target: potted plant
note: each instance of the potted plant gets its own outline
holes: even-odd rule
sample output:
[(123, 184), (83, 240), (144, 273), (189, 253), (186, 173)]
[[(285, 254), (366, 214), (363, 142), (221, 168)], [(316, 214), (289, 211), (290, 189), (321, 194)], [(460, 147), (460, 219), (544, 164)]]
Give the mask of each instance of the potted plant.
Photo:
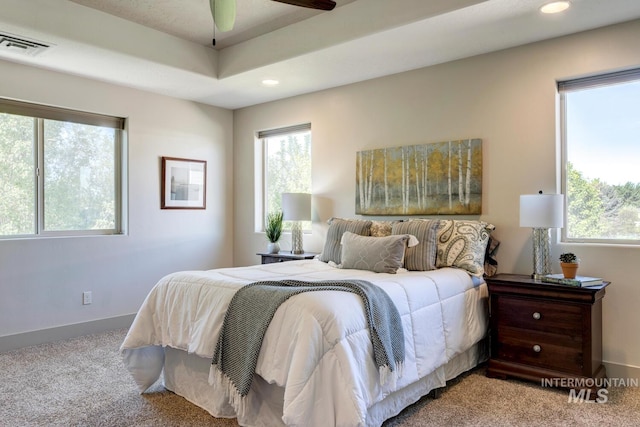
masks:
[(572, 279), (576, 277), (577, 271), (579, 265), (579, 261), (577, 257), (574, 253), (562, 253), (559, 258), (560, 259), (560, 263), (564, 277), (567, 278)]
[(266, 236), (269, 241), (267, 248), (267, 253), (277, 253), (281, 250), (278, 242), (282, 234), (283, 212), (277, 210), (277, 212), (268, 213), (265, 230)]

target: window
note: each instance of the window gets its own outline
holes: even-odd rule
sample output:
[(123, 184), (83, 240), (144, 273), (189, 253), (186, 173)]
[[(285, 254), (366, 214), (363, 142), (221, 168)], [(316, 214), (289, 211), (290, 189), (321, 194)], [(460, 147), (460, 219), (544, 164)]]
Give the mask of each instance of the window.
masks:
[(640, 243), (640, 69), (591, 77), (558, 82), (561, 112), (563, 169), (562, 178), (563, 190), (567, 199), (565, 227), (562, 232), (564, 242)]
[[(281, 193), (290, 192), (311, 193), (311, 124), (304, 124), (290, 127), (258, 132), (258, 138), (263, 153), (262, 176), (262, 204), (263, 210), (259, 216), (260, 231), (264, 229), (265, 218), (268, 213), (282, 210), (281, 203)], [(306, 221), (301, 224), (304, 230), (311, 230), (311, 221)], [(290, 224), (284, 223), (284, 229), (290, 228)]]
[(0, 180), (3, 190), (0, 194), (0, 237), (66, 236), (75, 235), (117, 234), (122, 232), (122, 163), (124, 119), (37, 105), (10, 100), (0, 99)]

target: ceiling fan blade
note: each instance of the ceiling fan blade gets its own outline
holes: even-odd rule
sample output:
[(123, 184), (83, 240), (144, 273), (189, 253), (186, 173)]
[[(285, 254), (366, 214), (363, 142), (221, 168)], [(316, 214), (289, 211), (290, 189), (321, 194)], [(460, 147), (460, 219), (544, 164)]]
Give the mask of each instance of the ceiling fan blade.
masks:
[(321, 10), (333, 10), (336, 5), (335, 1), (327, 0), (272, 0), (279, 2), (293, 5)]
[(219, 31), (223, 32), (232, 30), (235, 22), (236, 12), (236, 0), (210, 0), (210, 7), (215, 26), (217, 27)]

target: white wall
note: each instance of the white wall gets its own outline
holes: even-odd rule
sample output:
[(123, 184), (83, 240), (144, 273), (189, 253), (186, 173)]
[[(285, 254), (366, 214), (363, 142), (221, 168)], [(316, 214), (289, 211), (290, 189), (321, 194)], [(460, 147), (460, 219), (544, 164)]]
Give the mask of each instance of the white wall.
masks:
[[(640, 65), (640, 20), (629, 23), (422, 69), (356, 84), (234, 111), (234, 170), (235, 196), (234, 261), (237, 266), (258, 262), (255, 252), (264, 249), (266, 242), (263, 234), (254, 232), (254, 131), (305, 122), (312, 122), (313, 187), (316, 224), (312, 235), (305, 235), (305, 249), (321, 251), (326, 230), (325, 221), (332, 216), (355, 217), (355, 154), (360, 150), (478, 137), (483, 140), (483, 219), (498, 226), (495, 235), (502, 243), (498, 255), (499, 271), (528, 274), (533, 271), (530, 230), (519, 228), (519, 195), (538, 191), (555, 192), (558, 187), (556, 129), (556, 80)], [(604, 301), (604, 355), (611, 376), (624, 374), (624, 369), (640, 366), (640, 339), (631, 330), (640, 323), (640, 291), (636, 283), (639, 248), (598, 245), (566, 245), (553, 242), (552, 258), (569, 249), (579, 254), (582, 274), (600, 276), (612, 281)]]
[[(118, 236), (0, 240), (0, 352), (3, 337), (25, 332), (129, 315), (136, 312), (151, 287), (165, 274), (179, 270), (221, 267), (232, 264), (232, 144), (232, 115), (231, 111), (8, 62), (0, 61), (0, 96), (75, 109), (128, 117), (128, 220), (129, 226), (128, 235)], [(161, 156), (207, 160), (207, 210), (160, 210), (160, 178)], [(82, 291), (93, 291), (93, 305), (82, 305)]]

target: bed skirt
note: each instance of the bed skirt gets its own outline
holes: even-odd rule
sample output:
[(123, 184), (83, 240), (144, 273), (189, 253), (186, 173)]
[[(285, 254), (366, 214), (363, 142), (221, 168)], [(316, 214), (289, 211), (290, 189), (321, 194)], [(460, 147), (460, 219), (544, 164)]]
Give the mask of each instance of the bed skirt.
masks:
[[(231, 405), (214, 392), (208, 381), (211, 360), (165, 346), (164, 351), (163, 381), (165, 388), (183, 397), (190, 402), (204, 409), (216, 418), (237, 418)], [(380, 426), (385, 420), (397, 415), (405, 408), (414, 403), (431, 391), (445, 386), (446, 382), (475, 367), (488, 359), (488, 348), (486, 338), (475, 345), (465, 352), (454, 357), (451, 361), (420, 380), (402, 389), (390, 394), (383, 400), (368, 408), (367, 426)], [(252, 414), (249, 419), (245, 418), (243, 426), (267, 427), (284, 426), (282, 419), (284, 389), (274, 384), (269, 384), (256, 374), (252, 386), (251, 391), (247, 397), (248, 403), (252, 408), (248, 413)]]

